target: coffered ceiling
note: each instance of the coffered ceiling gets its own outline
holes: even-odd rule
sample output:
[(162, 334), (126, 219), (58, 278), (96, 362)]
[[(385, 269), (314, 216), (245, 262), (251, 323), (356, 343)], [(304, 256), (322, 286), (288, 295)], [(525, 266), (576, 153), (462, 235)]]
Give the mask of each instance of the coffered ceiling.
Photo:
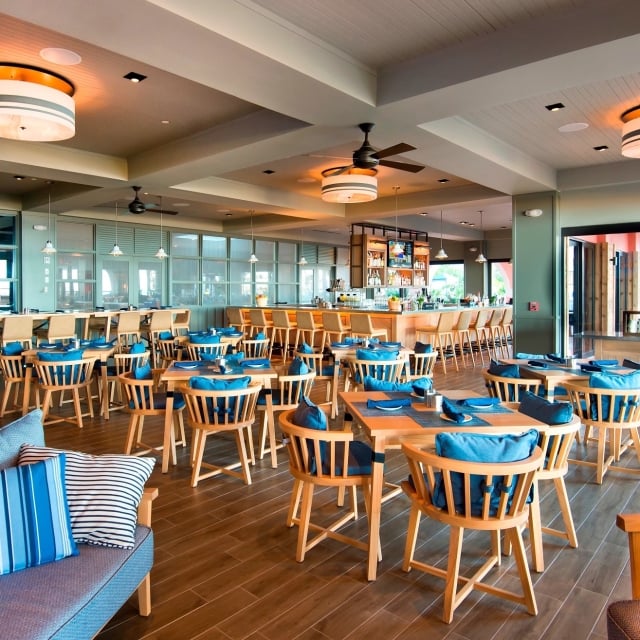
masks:
[[(144, 200), (179, 213), (164, 222), (179, 228), (248, 234), (248, 212), (254, 209), (256, 235), (297, 238), (304, 227), (305, 239), (341, 244), (345, 242), (350, 224), (364, 221), (395, 225), (396, 212), (400, 226), (438, 234), (443, 209), (445, 237), (477, 240), (479, 211), (483, 210), (486, 231), (511, 226), (511, 195), (562, 189), (606, 172), (607, 179), (634, 180), (637, 162), (620, 156), (620, 113), (640, 102), (640, 4), (635, 0), (177, 0), (37, 0), (18, 2), (0, 0), (0, 47), (3, 61), (41, 66), (66, 76), (76, 85), (76, 136), (66, 142), (40, 143), (0, 140), (0, 208), (45, 211), (50, 193), (53, 213), (112, 220), (118, 202), (121, 222), (158, 224), (158, 214), (125, 214), (134, 184), (143, 186)], [(343, 206), (320, 200), (321, 170), (347, 164), (362, 141), (360, 122), (376, 123), (369, 140), (377, 150), (404, 141), (417, 149), (392, 159), (426, 166), (419, 174), (379, 167), (377, 201)], [(60, 47), (77, 52), (83, 60), (76, 66), (53, 65), (39, 57), (43, 47)], [(132, 70), (148, 77), (136, 85), (122, 77)], [(588, 126), (564, 134), (558, 129), (578, 122)], [(551, 112), (544, 106), (560, 102), (566, 108)], [(458, 225), (461, 220), (476, 221), (476, 227)]]

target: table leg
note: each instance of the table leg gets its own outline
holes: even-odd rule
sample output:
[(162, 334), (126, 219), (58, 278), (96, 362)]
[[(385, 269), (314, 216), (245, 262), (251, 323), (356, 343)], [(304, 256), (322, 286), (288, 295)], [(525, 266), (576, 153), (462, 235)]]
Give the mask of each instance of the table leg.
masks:
[(166, 403), (162, 457), (162, 473), (168, 473), (169, 461), (171, 455), (172, 443), (173, 417), (174, 395), (174, 383), (170, 381), (167, 381)]
[(109, 409), (109, 395), (108, 374), (107, 361), (98, 360), (97, 363), (100, 368), (99, 384), (102, 384), (102, 392), (101, 396), (102, 400), (101, 414), (105, 420), (109, 420), (110, 416)]
[(371, 503), (369, 507), (369, 548), (367, 566), (367, 577), (369, 581), (376, 580), (377, 574), (377, 565), (380, 546), (380, 526), (381, 514), (382, 492), (384, 484), (384, 463), (385, 455), (384, 451), (385, 445), (380, 439), (375, 439), (372, 443), (373, 453), (371, 498)]

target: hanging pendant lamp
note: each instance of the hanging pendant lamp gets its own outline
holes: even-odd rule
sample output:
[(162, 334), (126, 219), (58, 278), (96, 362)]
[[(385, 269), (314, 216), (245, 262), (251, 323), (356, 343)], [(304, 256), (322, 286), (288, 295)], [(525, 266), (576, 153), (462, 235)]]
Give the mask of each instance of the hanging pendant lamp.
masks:
[(403, 244), (399, 241), (398, 224), (398, 196), (399, 186), (394, 186), (393, 188), (395, 192), (395, 243), (392, 245), (390, 250), (392, 255), (398, 256), (404, 253), (404, 248)]
[(168, 257), (163, 247), (163, 218), (162, 201), (162, 197), (160, 197), (160, 246), (158, 250), (155, 255), (156, 258), (162, 260)]
[(303, 230), (301, 227), (301, 245), (300, 256), (301, 256), (297, 263), (298, 265), (303, 266), (308, 264), (308, 263), (304, 255), (304, 243)]
[(254, 245), (253, 221), (253, 215), (254, 211), (253, 208), (250, 212), (251, 239), (251, 248), (252, 252), (249, 258), (248, 263), (254, 264), (258, 262), (257, 256), (253, 253)]
[(119, 257), (123, 255), (123, 253), (118, 244), (118, 204), (116, 200), (115, 213), (115, 242), (112, 249), (108, 254), (114, 257)]
[[(476, 257), (475, 262), (478, 263), (486, 263), (487, 259), (484, 255), (482, 248), (481, 249), (479, 255)], [(483, 234), (482, 246), (484, 246), (484, 242), (483, 221), (483, 210), (479, 211), (481, 220), (480, 224), (481, 230), (482, 236)]]
[[(41, 251), (44, 255), (51, 255), (56, 253), (56, 249), (50, 239), (48, 239), (45, 244)], [(48, 224), (47, 228), (50, 234), (51, 232), (51, 195), (49, 190), (48, 199)]]
[(441, 222), (441, 235), (440, 242), (441, 246), (435, 257), (436, 259), (440, 260), (447, 259), (448, 255), (443, 247), (443, 214), (442, 209), (440, 214)]

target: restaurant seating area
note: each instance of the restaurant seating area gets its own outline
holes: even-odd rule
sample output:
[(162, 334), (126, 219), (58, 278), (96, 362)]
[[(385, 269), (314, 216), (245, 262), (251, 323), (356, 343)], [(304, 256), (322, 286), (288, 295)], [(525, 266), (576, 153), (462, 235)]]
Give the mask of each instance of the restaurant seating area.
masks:
[[(82, 430), (70, 423), (78, 412), (67, 402), (55, 408), (68, 421), (44, 426), (48, 445), (94, 453), (137, 453), (159, 459), (149, 484), (160, 488), (154, 509), (156, 559), (151, 574), (152, 616), (141, 619), (132, 603), (122, 608), (98, 638), (226, 638), (345, 637), (346, 627), (358, 638), (370, 633), (398, 639), (432, 635), (443, 638), (500, 638), (519, 633), (538, 638), (606, 638), (606, 605), (629, 594), (626, 537), (615, 525), (617, 513), (640, 511), (636, 487), (640, 461), (624, 435), (607, 442), (617, 463), (599, 474), (598, 415), (626, 416), (633, 443), (637, 442), (636, 406), (631, 392), (611, 398), (608, 409), (582, 389), (581, 403), (590, 410), (581, 422), (568, 401), (552, 402), (555, 388), (589, 380), (597, 363), (578, 368), (541, 355), (534, 359), (498, 356), (504, 344), (496, 332), (490, 366), (434, 367), (441, 354), (437, 349), (373, 340), (368, 347), (348, 336), (321, 349), (303, 343), (292, 359), (243, 353), (243, 336), (220, 329), (168, 336), (157, 331), (157, 341), (173, 343), (173, 358), (152, 370), (147, 362), (153, 346), (144, 339), (120, 377), (122, 411), (116, 411), (113, 375), (104, 377), (100, 411), (84, 419)], [(487, 504), (485, 518), (448, 512), (431, 497), (438, 491), (452, 497), (458, 489), (442, 485), (419, 445), (438, 446), (440, 435), (471, 431), (474, 436), (511, 437), (535, 433), (520, 491)], [(508, 475), (499, 486), (518, 487), (517, 473), (502, 462), (484, 473), (481, 461), (453, 464), (448, 476)], [(261, 317), (259, 326), (245, 331), (272, 346), (269, 319)], [(188, 348), (206, 342), (227, 345), (223, 355)], [(77, 361), (55, 364), (63, 379)], [(20, 413), (13, 389), (7, 400), (8, 408)], [(123, 359), (115, 344), (102, 353)], [(442, 405), (435, 412), (429, 404), (437, 393)], [(629, 375), (630, 371), (617, 364), (612, 375)], [(501, 542), (498, 532), (511, 531)], [(591, 434), (580, 423), (592, 424)]]

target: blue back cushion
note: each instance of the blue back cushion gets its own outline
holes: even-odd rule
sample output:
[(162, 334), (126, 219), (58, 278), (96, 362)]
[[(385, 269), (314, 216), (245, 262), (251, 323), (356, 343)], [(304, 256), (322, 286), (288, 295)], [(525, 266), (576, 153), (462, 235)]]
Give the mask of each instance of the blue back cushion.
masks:
[(369, 376), (365, 376), (363, 383), (364, 391), (402, 392), (411, 393), (413, 392), (413, 382), (394, 382), (382, 380)]
[(2, 355), (17, 355), (21, 354), (23, 350), (22, 343), (17, 341), (13, 341), (6, 344), (2, 349)]
[(309, 368), (305, 362), (299, 357), (295, 357), (290, 364), (288, 371), (288, 375), (300, 375), (309, 373)]
[(153, 378), (152, 368), (149, 362), (148, 362), (143, 365), (136, 367), (133, 371), (133, 377), (138, 380), (149, 380)]
[[(497, 435), (462, 433), (439, 433), (436, 437), (436, 454), (451, 459), (476, 462), (512, 462), (525, 459), (532, 455), (538, 442), (539, 435), (537, 430), (532, 429), (524, 433), (515, 435)], [(486, 487), (484, 476), (471, 476), (470, 498), (472, 515), (476, 516), (481, 515), (484, 496), (486, 492), (491, 493), (490, 504), (490, 512), (493, 516), (497, 511), (502, 493), (506, 492), (511, 495), (516, 486), (504, 487), (502, 477), (495, 479), (491, 487)], [(452, 484), (455, 507), (460, 512), (464, 512), (465, 504), (462, 474), (452, 474)], [(437, 476), (433, 494), (434, 505), (443, 509), (447, 506), (442, 475)]]
[[(251, 378), (247, 376), (229, 379), (209, 378), (201, 376), (194, 376), (189, 379), (189, 387), (195, 389), (207, 391), (225, 391), (241, 389), (246, 389), (249, 385)], [(213, 400), (207, 403), (210, 412), (216, 412), (224, 411), (224, 399), (220, 398), (214, 407)], [(228, 411), (231, 415), (235, 410), (235, 398), (230, 398), (228, 404)]]
[(573, 416), (573, 408), (570, 402), (551, 402), (524, 389), (520, 395), (520, 402), (519, 411), (544, 423), (551, 425), (555, 425), (564, 424), (570, 422)]
[(20, 447), (23, 443), (26, 443), (38, 446), (44, 446), (44, 431), (42, 421), (42, 411), (37, 409), (18, 419), (8, 424), (0, 429), (0, 470), (17, 464)]
[(519, 366), (515, 364), (501, 364), (496, 361), (492, 359), (489, 366), (488, 371), (490, 374), (505, 377), (520, 378), (520, 373)]
[[(325, 413), (307, 397), (303, 396), (300, 402), (291, 416), (291, 420), (294, 425), (311, 429), (323, 431), (327, 431), (328, 427), (327, 418)], [(308, 453), (310, 458), (309, 463), (310, 473), (316, 473), (317, 465), (313, 440), (307, 438), (307, 445)], [(320, 442), (320, 453), (323, 465), (324, 464), (326, 455), (326, 442)]]
[(430, 353), (434, 350), (431, 343), (423, 343), (419, 341), (416, 341), (414, 348), (414, 352), (418, 354), (425, 353)]
[(47, 563), (78, 554), (72, 533), (65, 483), (65, 454), (32, 464), (12, 467), (0, 471), (0, 539), (4, 542), (0, 548), (0, 575)]
[(393, 350), (358, 348), (356, 351), (356, 359), (362, 360), (381, 361), (397, 360), (399, 356), (399, 351)]
[[(594, 373), (590, 376), (589, 385), (590, 387), (615, 390), (636, 390), (640, 391), (640, 371), (634, 372), (633, 373), (623, 374), (605, 373), (607, 372)], [(620, 411), (623, 407), (623, 399), (618, 397), (615, 401), (614, 414), (614, 419), (620, 419)], [(602, 409), (604, 416), (600, 419), (609, 419), (610, 407), (610, 403), (608, 398), (603, 398)], [(599, 419), (598, 414), (597, 402), (594, 399), (591, 403), (591, 418), (595, 420)]]
[[(81, 360), (84, 353), (84, 349), (74, 349), (69, 351), (59, 352), (39, 351), (37, 354), (38, 360), (44, 362), (60, 362)], [(56, 368), (55, 374), (56, 380), (58, 384), (69, 384), (77, 372), (73, 370), (76, 368), (68, 365), (62, 365)]]
[(306, 354), (309, 354), (314, 353), (313, 348), (305, 342), (298, 348), (299, 352)]
[(140, 342), (138, 342), (133, 344), (130, 348), (130, 353), (133, 354), (137, 354), (144, 353), (146, 350), (144, 343)]

